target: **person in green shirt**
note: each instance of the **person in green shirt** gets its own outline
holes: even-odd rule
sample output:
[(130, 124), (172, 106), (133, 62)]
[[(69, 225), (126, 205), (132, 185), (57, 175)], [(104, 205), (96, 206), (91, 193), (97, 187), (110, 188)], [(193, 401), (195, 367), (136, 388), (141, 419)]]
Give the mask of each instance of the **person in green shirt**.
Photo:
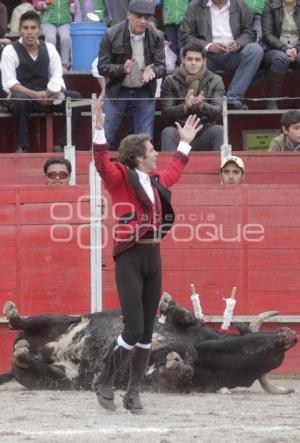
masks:
[(174, 51), (177, 56), (177, 64), (180, 65), (180, 52), (179, 33), (179, 29), (182, 21), (185, 15), (185, 12), (189, 2), (189, 0), (162, 0), (163, 12), (163, 18), (164, 32), (167, 38), (170, 43), (170, 48)]

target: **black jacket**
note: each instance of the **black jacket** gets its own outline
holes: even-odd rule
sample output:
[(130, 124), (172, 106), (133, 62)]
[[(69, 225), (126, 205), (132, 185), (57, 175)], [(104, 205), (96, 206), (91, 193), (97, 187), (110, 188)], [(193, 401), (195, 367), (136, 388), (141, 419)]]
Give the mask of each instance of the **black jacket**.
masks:
[[(266, 3), (262, 17), (262, 27), (263, 41), (266, 45), (267, 49), (277, 49), (285, 51), (288, 47), (286, 44), (280, 41), (280, 37), (282, 29), (283, 13), (283, 8), (281, 0), (270, 0)], [(293, 16), (299, 32), (300, 34), (300, 0), (296, 0), (296, 4)], [(300, 41), (297, 41), (296, 47), (299, 52), (300, 48)]]
[[(113, 98), (117, 97), (122, 83), (124, 79), (125, 75), (123, 70), (123, 66), (127, 59), (132, 58), (132, 50), (130, 42), (130, 34), (127, 20), (126, 20), (108, 29), (101, 42), (100, 47), (98, 65), (98, 72), (107, 79), (106, 93), (108, 97)], [(151, 26), (145, 31), (144, 49), (145, 65), (154, 64), (153, 69), (157, 78), (163, 77), (166, 73), (165, 52), (164, 47), (163, 34)], [(156, 80), (154, 79), (149, 83), (153, 97), (154, 97), (156, 89)]]
[[(218, 75), (207, 70), (199, 84), (198, 92), (197, 90), (194, 94), (199, 95), (202, 90), (206, 99), (210, 98), (213, 100), (205, 100), (203, 108), (201, 111), (192, 107), (186, 114), (183, 108), (185, 99), (188, 89), (183, 76), (178, 69), (174, 74), (166, 77), (163, 82), (161, 92), (161, 96), (164, 100), (162, 102), (162, 115), (171, 123), (178, 121), (183, 125), (189, 114), (197, 114), (201, 119), (201, 123), (204, 125), (215, 123), (217, 119), (221, 116), (222, 110), (222, 98), (225, 94), (225, 90), (222, 78)], [(175, 100), (179, 98), (182, 100)]]
[[(183, 45), (191, 41), (196, 41), (205, 47), (208, 44), (212, 42), (212, 25), (210, 9), (207, 5), (208, 0), (195, 0), (187, 8), (185, 17), (180, 28), (181, 34), (181, 39)], [(245, 0), (230, 0), (230, 25), (234, 40), (242, 47), (249, 43), (255, 42), (256, 34), (252, 27), (252, 16), (244, 1)]]

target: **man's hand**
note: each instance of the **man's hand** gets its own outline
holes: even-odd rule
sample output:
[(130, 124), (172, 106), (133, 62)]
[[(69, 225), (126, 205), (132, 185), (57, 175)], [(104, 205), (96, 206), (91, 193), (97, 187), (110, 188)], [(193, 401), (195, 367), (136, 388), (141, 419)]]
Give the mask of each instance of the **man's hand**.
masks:
[(189, 144), (192, 142), (196, 135), (201, 129), (204, 126), (200, 124), (200, 118), (196, 117), (198, 116), (194, 114), (188, 117), (183, 127), (177, 122), (175, 122), (178, 131), (180, 136), (180, 140)]
[(105, 117), (105, 115), (103, 112), (103, 101), (98, 98), (96, 101), (95, 111), (96, 115), (96, 123), (95, 127), (98, 131), (99, 130), (104, 128)]
[(34, 91), (33, 97), (40, 105), (45, 106), (49, 106), (53, 104), (53, 100), (48, 98), (50, 97), (47, 95), (47, 91)]
[(228, 52), (227, 46), (222, 44), (223, 43), (215, 42), (209, 46), (208, 51), (209, 52), (217, 54), (225, 53)]
[(194, 91), (193, 89), (189, 89), (185, 97), (184, 110), (186, 112), (193, 106), (194, 102)]
[(151, 65), (146, 66), (143, 72), (143, 83), (147, 84), (148, 83), (155, 78), (155, 74), (153, 70), (154, 65), (153, 64), (149, 64)]
[(227, 45), (227, 52), (236, 52), (240, 49), (240, 45), (235, 41), (233, 41), (228, 44)]
[(290, 48), (286, 50), (286, 53), (290, 60), (293, 62), (296, 60), (297, 54), (297, 49), (295, 48)]
[(133, 59), (127, 59), (124, 64), (123, 68), (124, 72), (126, 75), (131, 73), (133, 67), (134, 61), (135, 63), (135, 58), (131, 58)]
[(203, 109), (204, 101), (204, 95), (202, 90), (199, 95), (194, 98), (194, 106), (196, 107), (201, 111)]

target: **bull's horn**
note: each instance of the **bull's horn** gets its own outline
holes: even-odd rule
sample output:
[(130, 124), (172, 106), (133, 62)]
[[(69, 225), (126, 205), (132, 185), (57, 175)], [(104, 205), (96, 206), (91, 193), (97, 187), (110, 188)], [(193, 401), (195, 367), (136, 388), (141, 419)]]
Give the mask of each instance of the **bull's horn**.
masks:
[(259, 381), (263, 389), (267, 392), (271, 394), (279, 395), (280, 394), (286, 394), (295, 393), (294, 389), (288, 388), (281, 386), (277, 386), (272, 383), (269, 378), (267, 373), (259, 377)]
[(264, 312), (258, 315), (255, 320), (252, 321), (249, 325), (249, 331), (255, 333), (253, 332), (258, 332), (263, 322), (267, 319), (274, 316), (278, 315), (280, 313), (277, 311), (266, 311), (268, 312)]

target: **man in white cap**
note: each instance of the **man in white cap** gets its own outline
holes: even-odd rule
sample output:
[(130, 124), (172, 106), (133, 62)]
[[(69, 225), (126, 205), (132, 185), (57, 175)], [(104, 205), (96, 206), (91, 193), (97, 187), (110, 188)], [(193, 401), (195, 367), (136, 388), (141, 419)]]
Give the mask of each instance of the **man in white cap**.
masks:
[(107, 81), (106, 88), (106, 94), (104, 98), (104, 111), (106, 115), (105, 126), (105, 132), (108, 145), (110, 149), (116, 149), (115, 136), (121, 120), (126, 113), (132, 116), (133, 127), (134, 133), (147, 133), (152, 139), (155, 114), (155, 104), (154, 100), (156, 89), (156, 79), (163, 77), (166, 72), (165, 51), (164, 47), (163, 34), (151, 25), (151, 18), (155, 12), (155, 6), (153, 0), (131, 0), (128, 6), (127, 19), (108, 29), (101, 42), (100, 47), (98, 66), (99, 74), (105, 77)]
[(245, 169), (243, 160), (237, 156), (229, 156), (222, 160), (221, 165), (220, 171), (221, 181), (222, 184), (241, 184), (244, 178)]

